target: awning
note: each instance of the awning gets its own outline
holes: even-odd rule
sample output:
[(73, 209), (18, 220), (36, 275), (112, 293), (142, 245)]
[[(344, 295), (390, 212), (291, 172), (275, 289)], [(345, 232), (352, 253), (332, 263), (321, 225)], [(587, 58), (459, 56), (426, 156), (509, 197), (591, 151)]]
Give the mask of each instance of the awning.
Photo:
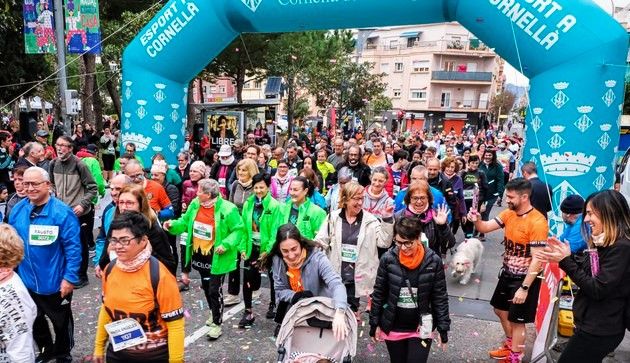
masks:
[(407, 32), (403, 32), (400, 36), (402, 38), (415, 38), (419, 37), (422, 33), (421, 31), (411, 31)]
[(372, 34), (368, 36), (367, 35), (366, 39), (372, 39), (379, 38), (379, 35), (375, 34)]

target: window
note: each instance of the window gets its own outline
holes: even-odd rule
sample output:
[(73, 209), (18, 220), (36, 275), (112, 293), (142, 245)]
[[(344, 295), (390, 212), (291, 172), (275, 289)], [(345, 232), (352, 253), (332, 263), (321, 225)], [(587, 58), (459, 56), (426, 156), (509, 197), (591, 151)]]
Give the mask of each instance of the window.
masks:
[(393, 71), (398, 72), (402, 72), (403, 70), (403, 63), (401, 62), (396, 62), (395, 65), (395, 70)]
[(401, 96), (401, 89), (393, 89), (393, 97), (396, 98), (400, 98)]
[(397, 49), (398, 47), (398, 40), (390, 40), (389, 45), (389, 49)]
[(223, 94), (227, 93), (226, 92), (226, 89), (225, 85), (219, 85), (218, 88), (218, 93)]
[(413, 72), (428, 72), (430, 63), (429, 61), (413, 61)]
[(203, 94), (207, 94), (207, 86), (203, 86), (203, 92), (202, 90)]
[(413, 38), (407, 38), (407, 47), (410, 48), (414, 47), (414, 46), (419, 40), (419, 38), (417, 37)]
[(210, 88), (210, 92), (213, 93), (217, 93), (217, 86), (215, 85), (211, 85)]
[(380, 71), (383, 73), (388, 73), (390, 72), (389, 63), (381, 63), (380, 67)]
[(251, 88), (251, 84), (250, 82), (246, 82), (243, 84), (243, 88), (245, 89), (249, 89)]
[(425, 100), (427, 95), (426, 91), (425, 90), (415, 89), (411, 89), (410, 92), (411, 93), (410, 98), (412, 100)]
[(450, 72), (455, 71), (455, 62), (451, 61), (445, 61), (444, 64), (444, 71), (446, 71)]

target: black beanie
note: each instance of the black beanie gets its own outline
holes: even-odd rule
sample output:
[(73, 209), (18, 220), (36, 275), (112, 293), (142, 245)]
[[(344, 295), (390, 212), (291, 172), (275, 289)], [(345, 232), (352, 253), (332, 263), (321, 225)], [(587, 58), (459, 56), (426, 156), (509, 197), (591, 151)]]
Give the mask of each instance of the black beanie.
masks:
[(584, 200), (580, 195), (574, 194), (569, 196), (563, 200), (560, 206), (560, 210), (565, 213), (570, 214), (578, 214), (582, 213), (584, 205)]

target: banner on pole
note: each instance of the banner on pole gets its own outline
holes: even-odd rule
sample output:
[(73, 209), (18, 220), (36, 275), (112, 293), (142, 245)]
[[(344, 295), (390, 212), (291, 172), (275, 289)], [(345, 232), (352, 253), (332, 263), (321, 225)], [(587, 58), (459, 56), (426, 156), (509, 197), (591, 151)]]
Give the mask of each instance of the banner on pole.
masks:
[(65, 42), (69, 53), (78, 54), (82, 54), (86, 52), (94, 54), (101, 54), (101, 38), (98, 0), (64, 0), (65, 8), (66, 37)]
[[(532, 357), (544, 356), (547, 349), (548, 335), (550, 331), (555, 331), (555, 327), (550, 325), (555, 321), (553, 318), (555, 302), (557, 299), (558, 288), (560, 281), (564, 276), (564, 272), (559, 268), (558, 264), (552, 263), (547, 263), (544, 268), (543, 275), (544, 280), (540, 288), (539, 298), (535, 324), (537, 336), (533, 346)], [(542, 358), (541, 362), (546, 361)]]
[(25, 50), (25, 54), (33, 54), (56, 53), (56, 45), (55, 28), (53, 6), (53, 0), (24, 0), (23, 7), (24, 30)]

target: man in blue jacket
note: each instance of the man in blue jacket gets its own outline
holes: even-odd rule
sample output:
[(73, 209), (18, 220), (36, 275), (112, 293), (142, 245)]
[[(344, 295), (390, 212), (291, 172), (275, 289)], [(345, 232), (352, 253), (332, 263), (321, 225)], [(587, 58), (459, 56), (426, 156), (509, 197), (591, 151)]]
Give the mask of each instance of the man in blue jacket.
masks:
[[(79, 281), (79, 269), (81, 262), (81, 246), (79, 221), (71, 208), (50, 194), (51, 186), (49, 173), (40, 167), (30, 167), (24, 172), (23, 183), (27, 198), (19, 202), (12, 211), (9, 222), (17, 231), (24, 242), (24, 259), (18, 267), (18, 273), (28, 290), (37, 307), (37, 315), (33, 328), (33, 337), (40, 351), (36, 362), (44, 362), (54, 359), (58, 362), (71, 362), (72, 358), (70, 353), (74, 343), (73, 321), (71, 307), (73, 288)], [(55, 338), (54, 342), (45, 316), (49, 318), (53, 325)]]

